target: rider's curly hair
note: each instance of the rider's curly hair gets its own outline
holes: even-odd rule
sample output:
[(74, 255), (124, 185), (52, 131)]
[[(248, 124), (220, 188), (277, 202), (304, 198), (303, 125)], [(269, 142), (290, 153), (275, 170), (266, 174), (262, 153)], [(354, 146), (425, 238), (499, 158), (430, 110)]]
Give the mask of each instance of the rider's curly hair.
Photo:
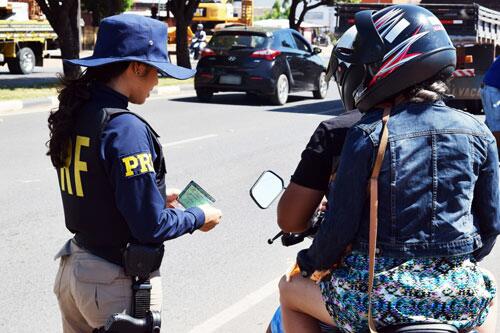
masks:
[(65, 166), (68, 155), (68, 148), (69, 140), (73, 134), (75, 122), (78, 114), (91, 96), (91, 87), (94, 82), (98, 82), (106, 84), (123, 73), (129, 65), (129, 62), (118, 62), (92, 68), (88, 68), (74, 79), (61, 76), (59, 77), (62, 87), (58, 92), (59, 107), (51, 112), (48, 119), (48, 126), (50, 131), (49, 138), (46, 144), (48, 148), (47, 156), (50, 156), (52, 164), (56, 169)]

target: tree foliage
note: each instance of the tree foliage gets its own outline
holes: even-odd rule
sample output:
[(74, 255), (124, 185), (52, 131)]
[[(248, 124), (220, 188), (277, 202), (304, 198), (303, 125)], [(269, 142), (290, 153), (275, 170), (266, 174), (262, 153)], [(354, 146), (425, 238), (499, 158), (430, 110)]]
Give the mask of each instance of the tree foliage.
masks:
[(133, 3), (133, 0), (82, 0), (82, 9), (92, 12), (93, 24), (98, 27), (100, 21), (104, 18), (108, 16), (115, 15), (121, 13), (130, 9)]
[[(80, 44), (80, 27), (79, 23), (80, 11), (80, 0), (66, 0), (62, 1), (56, 0), (35, 0), (38, 4), (54, 30), (58, 36), (58, 40), (61, 52), (62, 59), (70, 59), (79, 58)], [(70, 77), (75, 77), (80, 72), (79, 67), (63, 63), (63, 68), (65, 76)]]
[(289, 17), (290, 7), (290, 0), (284, 0), (282, 3), (281, 0), (275, 0), (275, 1), (270, 11), (266, 11), (264, 15), (258, 18), (261, 19), (284, 19)]

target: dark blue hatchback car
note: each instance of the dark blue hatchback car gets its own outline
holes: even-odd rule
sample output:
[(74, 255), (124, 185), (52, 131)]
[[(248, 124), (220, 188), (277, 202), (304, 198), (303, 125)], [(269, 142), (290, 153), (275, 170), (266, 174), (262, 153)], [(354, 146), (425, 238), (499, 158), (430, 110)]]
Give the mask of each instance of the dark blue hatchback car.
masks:
[(209, 101), (215, 92), (232, 91), (239, 91), (251, 94), (268, 96), (273, 104), (281, 105), (286, 104), (289, 92), (306, 91), (312, 91), (315, 98), (322, 99), (326, 97), (328, 86), (326, 79), (326, 66), (324, 62), (318, 55), (322, 49), (312, 47), (297, 31), (290, 29), (277, 29), (238, 27), (233, 27), (216, 32), (211, 39), (206, 48), (202, 51), (195, 78), (195, 87), (198, 99), (205, 102)]

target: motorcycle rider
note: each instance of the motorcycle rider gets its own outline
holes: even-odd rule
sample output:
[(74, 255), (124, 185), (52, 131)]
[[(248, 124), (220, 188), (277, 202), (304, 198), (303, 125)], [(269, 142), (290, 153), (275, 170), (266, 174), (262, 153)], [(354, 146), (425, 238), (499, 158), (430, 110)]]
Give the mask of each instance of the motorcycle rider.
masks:
[(198, 25), (197, 23), (197, 28), (191, 43), (190, 46), (190, 50), (192, 51), (194, 59), (198, 59), (200, 51), (206, 46), (206, 32), (203, 30), (204, 28), (203, 24), (199, 23)]
[[(353, 102), (346, 101), (344, 105), (346, 111), (339, 115), (321, 122), (312, 135), (301, 155), (301, 159), (298, 164), (289, 184), (280, 198), (277, 209), (277, 222), (281, 230), (291, 233), (300, 233), (306, 231), (310, 226), (311, 217), (317, 209), (324, 211), (327, 205), (326, 196), (328, 191), (329, 183), (333, 180), (348, 129), (361, 119), (362, 114), (353, 106)], [(279, 333), (283, 332), (280, 307), (278, 308), (267, 329), (266, 333)], [(330, 64), (326, 74), (329, 79), (332, 75), (332, 64)], [(343, 40), (339, 40), (337, 45), (342, 45)], [(335, 76), (336, 82), (342, 78)]]
[[(448, 107), (442, 101), (446, 91), (445, 81), (451, 74), (456, 64), (456, 52), (442, 24), (432, 13), (422, 7), (411, 5), (394, 5), (376, 12), (362, 11), (355, 15), (355, 25), (344, 34), (351, 39), (350, 47), (336, 47), (335, 56), (358, 69), (346, 75), (363, 75), (362, 83), (350, 91), (356, 107), (366, 114), (348, 133), (335, 180), (330, 188), (327, 215), (310, 248), (299, 252), (297, 259), (301, 274), (292, 276), (290, 282), (284, 277), (280, 283), (280, 299), (286, 332), (319, 332), (318, 319), (348, 332), (362, 332), (367, 330), (367, 307), (369, 202), (366, 189), (382, 128), (382, 109), (390, 110), (388, 147), (379, 176), (378, 249), (372, 306), (375, 323), (381, 327), (398, 323), (432, 320), (451, 324), (464, 332), (475, 328), (480, 332), (494, 332), (497, 312), (496, 285), (492, 275), (477, 265), (492, 249), (500, 229), (500, 207), (498, 154), (493, 136), (484, 124), (468, 114)], [(318, 284), (307, 278), (316, 271), (328, 270), (340, 261), (340, 266)], [(353, 251), (342, 259), (342, 254), (349, 244)], [(346, 70), (339, 66), (336, 71)]]
[[(61, 264), (53, 287), (62, 313), (63, 332), (89, 332), (102, 326), (113, 313), (132, 314), (132, 279), (124, 270), (125, 262), (123, 252), (133, 244), (154, 249), (161, 248), (163, 242), (197, 230), (209, 231), (219, 223), (222, 214), (218, 209), (207, 205), (184, 210), (171, 208), (177, 200), (178, 192), (166, 190), (165, 183), (166, 168), (161, 144), (156, 133), (146, 121), (128, 110), (128, 103), (143, 104), (158, 81), (158, 74), (184, 80), (194, 75), (194, 71), (170, 64), (167, 55), (167, 26), (156, 20), (135, 15), (117, 15), (106, 18), (101, 22), (93, 56), (65, 61), (88, 68), (76, 79), (62, 79), (63, 87), (59, 95), (59, 108), (49, 115), (50, 140), (48, 154), (58, 174), (67, 230), (74, 234), (57, 255)], [(162, 299), (161, 280), (158, 268), (161, 262), (161, 256), (156, 256), (149, 274), (151, 285), (151, 310), (161, 311)]]
[[(277, 209), (277, 220), (279, 226), (283, 231), (297, 233), (305, 231), (309, 226), (310, 218), (321, 203), (327, 193), (330, 181), (337, 166), (348, 129), (361, 119), (362, 114), (354, 106), (353, 97), (346, 90), (361, 83), (362, 77), (358, 74), (359, 70), (354, 66), (342, 62), (339, 64), (333, 50), (327, 72), (327, 81), (333, 76), (336, 82), (342, 99), (345, 112), (320, 123), (312, 135), (306, 147), (301, 154), (301, 159), (298, 164), (289, 184), (280, 198)], [(346, 39), (342, 38), (336, 43), (337, 48), (344, 47)], [(336, 71), (338, 66), (342, 66), (344, 71)], [(324, 203), (319, 209), (325, 209)], [(351, 71), (357, 71), (353, 75)]]

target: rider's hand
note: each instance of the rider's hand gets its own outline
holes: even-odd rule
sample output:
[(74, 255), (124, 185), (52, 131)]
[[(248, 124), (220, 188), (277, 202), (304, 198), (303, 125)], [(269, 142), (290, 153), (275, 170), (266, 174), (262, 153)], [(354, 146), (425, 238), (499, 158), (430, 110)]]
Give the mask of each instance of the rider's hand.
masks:
[(300, 268), (297, 263), (296, 261), (289, 269), (286, 274), (286, 282), (290, 282), (293, 277), (300, 274)]
[(166, 207), (169, 208), (177, 208), (179, 205), (178, 201), (178, 197), (180, 193), (180, 190), (176, 188), (167, 188), (166, 191)]
[(198, 208), (202, 209), (205, 215), (205, 223), (201, 226), (199, 230), (205, 232), (209, 231), (219, 224), (220, 220), (222, 217), (222, 212), (218, 209), (210, 205), (202, 205)]

